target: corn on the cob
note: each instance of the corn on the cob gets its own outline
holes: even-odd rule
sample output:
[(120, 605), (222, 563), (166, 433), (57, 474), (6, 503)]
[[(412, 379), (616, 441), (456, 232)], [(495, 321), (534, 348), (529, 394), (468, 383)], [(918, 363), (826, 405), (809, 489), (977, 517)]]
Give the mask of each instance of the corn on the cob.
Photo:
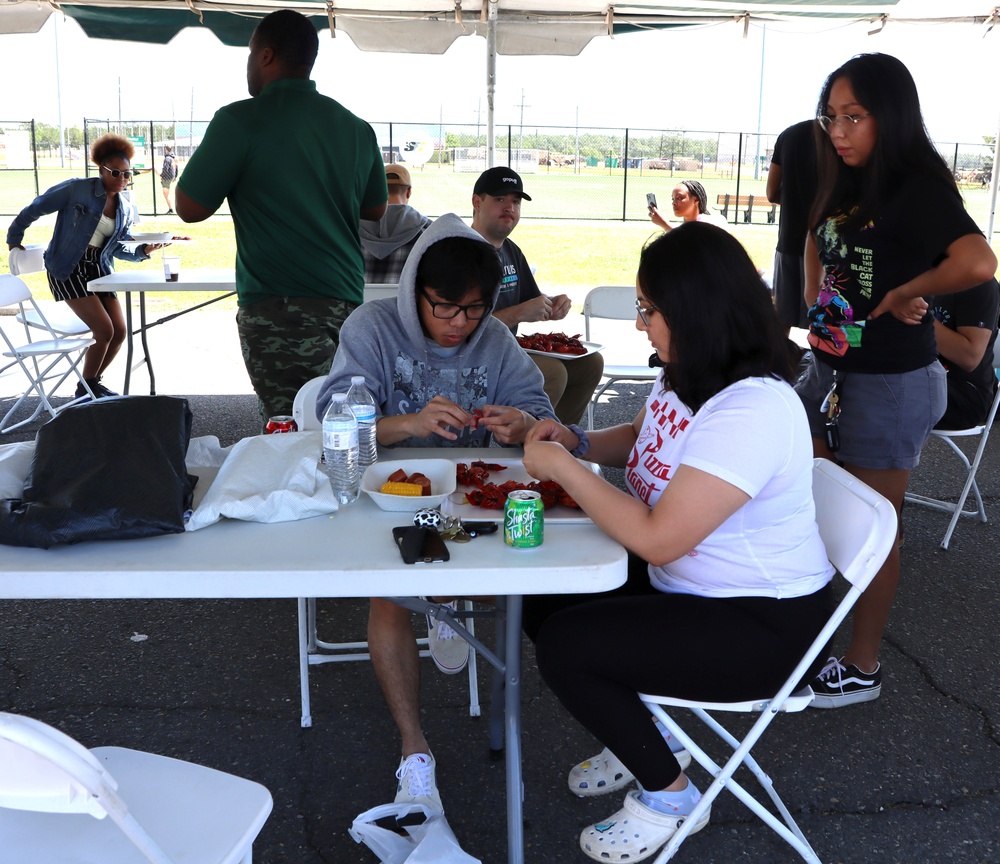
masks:
[(384, 494), (388, 494), (412, 497), (419, 497), (422, 493), (422, 489), (420, 485), (412, 483), (402, 482), (387, 482), (382, 484), (380, 492)]

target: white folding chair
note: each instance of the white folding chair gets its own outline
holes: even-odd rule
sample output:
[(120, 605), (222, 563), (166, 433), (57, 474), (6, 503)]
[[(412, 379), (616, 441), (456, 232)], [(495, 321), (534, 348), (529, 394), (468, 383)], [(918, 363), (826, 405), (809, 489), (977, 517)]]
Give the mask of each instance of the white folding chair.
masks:
[(369, 283), (364, 286), (363, 302), (366, 302), (377, 299), (382, 299), (392, 297), (396, 297), (398, 293), (398, 284), (392, 283)]
[[(309, 687), (309, 666), (326, 663), (370, 660), (367, 641), (345, 642), (329, 642), (319, 639), (317, 633), (317, 621), (316, 598), (298, 598), (299, 659), (301, 706), (301, 725), (309, 728), (312, 724)], [(293, 415), (299, 431), (317, 430), (322, 428), (322, 423), (316, 416), (315, 406), (318, 394), (325, 377), (316, 377), (301, 387), (293, 402)], [(473, 649), (470, 653), (468, 668), (470, 699), (470, 716), (480, 716), (481, 710), (478, 693), (478, 679), (477, 654)], [(425, 636), (417, 640), (422, 658), (429, 656), (428, 640)], [(475, 635), (474, 619), (467, 618), (464, 625), (471, 635)], [(473, 607), (472, 601), (465, 600), (465, 609), (470, 612)]]
[[(32, 422), (45, 409), (54, 418), (59, 411), (79, 400), (75, 399), (57, 408), (49, 400), (62, 383), (73, 376), (83, 385), (87, 395), (79, 398), (95, 398), (79, 368), (86, 350), (96, 342), (93, 338), (63, 339), (49, 326), (47, 331), (50, 338), (39, 341), (16, 344), (1, 326), (0, 335), (8, 348), (2, 353), (13, 360), (0, 370), (0, 374), (16, 366), (21, 369), (28, 381), (29, 387), (0, 421), (0, 433), (12, 430)], [(43, 324), (46, 319), (35, 302), (26, 284), (18, 277), (11, 275), (0, 275), (0, 308), (16, 305), (21, 315), (31, 310)], [(17, 423), (8, 425), (10, 419), (25, 401), (34, 394), (39, 397), (39, 403), (30, 417)]]
[[(90, 328), (71, 310), (67, 304), (53, 301), (36, 301), (40, 314), (33, 309), (28, 309), (22, 314), (17, 315), (18, 322), (24, 325), (27, 340), (31, 341), (30, 327), (55, 332), (59, 338), (81, 336), (90, 332)], [(30, 245), (23, 249), (15, 248), (10, 250), (8, 260), (11, 275), (19, 276), (44, 270), (43, 254), (46, 247), (39, 245)]]
[[(790, 845), (805, 861), (818, 863), (819, 859), (774, 788), (774, 785), (749, 753), (778, 713), (803, 711), (815, 697), (810, 687), (795, 689), (883, 564), (896, 538), (897, 517), (890, 502), (831, 461), (816, 458), (813, 470), (813, 489), (818, 527), (831, 562), (850, 585), (846, 594), (787, 680), (773, 697), (763, 696), (760, 700), (731, 703), (700, 702), (656, 695), (639, 694), (641, 701), (715, 779), (692, 812), (656, 858), (654, 864), (669, 861), (724, 787), (729, 790)], [(663, 706), (688, 709), (733, 749), (732, 755), (721, 768), (666, 712)], [(757, 714), (761, 715), (741, 741), (707, 712), (712, 711)], [(752, 772), (782, 817), (778, 819), (734, 779), (735, 770), (743, 764)]]
[(168, 864), (252, 864), (252, 845), (272, 810), (272, 796), (261, 784), (195, 764), (125, 748), (101, 747), (88, 750), (72, 738), (39, 720), (0, 712), (0, 862), (100, 862), (104, 864), (134, 864), (138, 861)]
[[(624, 321), (634, 321), (636, 315), (634, 303), (636, 295), (634, 286), (599, 286), (588, 292), (584, 302), (585, 336), (586, 341), (592, 341), (591, 325), (592, 319), (606, 319)], [(657, 378), (660, 370), (651, 368), (647, 365), (610, 365), (606, 363), (604, 367), (602, 383), (595, 392), (587, 408), (588, 428), (594, 430), (594, 411), (599, 399), (610, 386), (618, 381), (651, 381)]]
[[(932, 430), (931, 436), (941, 441), (959, 458), (965, 469), (963, 487), (956, 501), (945, 500), (910, 492), (905, 493), (906, 502), (952, 514), (940, 546), (947, 550), (960, 516), (977, 517), (983, 523), (988, 522), (983, 501), (976, 479), (976, 475), (984, 454), (994, 420), (1000, 405), (1000, 388), (999, 386), (984, 424), (961, 430)], [(955, 440), (963, 438), (978, 438), (978, 443), (971, 461)], [(994, 343), (994, 372), (1000, 379), (1000, 338)], [(975, 499), (976, 507), (968, 509), (964, 506), (971, 491)]]

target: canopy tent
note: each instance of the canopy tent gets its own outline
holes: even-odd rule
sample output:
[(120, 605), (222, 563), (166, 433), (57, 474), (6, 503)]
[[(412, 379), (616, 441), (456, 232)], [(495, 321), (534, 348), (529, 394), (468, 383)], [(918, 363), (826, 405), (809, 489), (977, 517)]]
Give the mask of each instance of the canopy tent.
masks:
[(5, 0), (0, 0), (0, 33), (36, 32), (55, 9), (77, 20), (90, 37), (160, 43), (166, 43), (185, 27), (208, 28), (226, 45), (245, 46), (258, 18), (278, 8), (291, 8), (317, 19), (317, 26), (348, 34), (361, 50), (442, 54), (460, 36), (475, 34), (488, 38), (495, 32), (497, 54), (577, 55), (594, 38), (640, 30), (730, 22), (747, 27), (751, 21), (763, 22), (817, 18), (870, 22), (876, 30), (894, 23), (996, 23), (1000, 18), (1000, 7), (989, 0), (799, 0), (785, 3), (768, 0), (684, 0), (674, 3), (663, 0), (612, 2), (605, 0), (376, 0), (350, 0), (343, 4), (330, 0), (300, 0), (280, 4), (265, 0)]
[[(313, 18), (318, 30), (329, 26), (332, 37), (344, 31), (361, 50), (443, 54), (458, 37), (475, 34), (486, 38), (487, 133), (489, 164), (493, 164), (494, 128), (494, 97), (497, 55), (578, 55), (592, 39), (639, 31), (731, 22), (746, 33), (750, 23), (831, 19), (846, 23), (867, 22), (874, 33), (894, 24), (979, 24), (988, 32), (1000, 21), (1000, 7), (995, 0), (796, 0), (787, 3), (768, 0), (623, 0), (617, 4), (608, 0), (345, 0), (297, 0), (279, 5), (268, 0), (0, 0), (0, 34), (37, 32), (55, 9), (75, 19), (89, 37), (165, 44), (185, 28), (208, 28), (226, 45), (246, 46), (259, 18), (279, 8), (291, 8)], [(998, 133), (992, 184), (992, 204), (988, 234), (992, 234), (1000, 165), (1000, 137)]]

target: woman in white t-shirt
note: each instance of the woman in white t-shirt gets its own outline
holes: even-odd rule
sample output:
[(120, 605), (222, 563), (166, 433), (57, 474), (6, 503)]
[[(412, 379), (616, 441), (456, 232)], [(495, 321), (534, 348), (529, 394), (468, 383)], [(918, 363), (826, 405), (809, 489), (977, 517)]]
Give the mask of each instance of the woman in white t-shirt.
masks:
[[(698, 221), (716, 225), (728, 231), (728, 226), (725, 219), (709, 211), (707, 192), (700, 182), (693, 180), (682, 180), (672, 191), (671, 200), (674, 216), (685, 222)], [(667, 233), (674, 228), (659, 212), (657, 208), (651, 204), (649, 210), (651, 221)]]
[[(630, 579), (622, 589), (604, 594), (525, 599), (525, 629), (535, 641), (541, 674), (569, 711), (606, 746), (603, 752), (570, 771), (569, 788), (582, 797), (614, 791), (637, 779), (641, 787), (627, 795), (624, 810), (581, 833), (581, 849), (594, 860), (635, 862), (656, 854), (701, 797), (682, 771), (691, 757), (668, 741), (637, 698), (640, 691), (694, 699), (741, 700), (771, 697), (791, 672), (829, 615), (828, 586), (832, 573), (816, 524), (812, 492), (812, 446), (805, 411), (789, 383), (792, 373), (768, 291), (738, 240), (716, 227), (692, 221), (658, 238), (643, 251), (637, 277), (637, 329), (645, 333), (665, 367), (635, 421), (580, 437), (552, 420), (540, 422), (526, 439), (525, 466), (534, 477), (559, 482), (601, 529), (630, 549)], [(598, 464), (625, 469), (627, 493), (616, 488), (570, 455), (573, 449)]]

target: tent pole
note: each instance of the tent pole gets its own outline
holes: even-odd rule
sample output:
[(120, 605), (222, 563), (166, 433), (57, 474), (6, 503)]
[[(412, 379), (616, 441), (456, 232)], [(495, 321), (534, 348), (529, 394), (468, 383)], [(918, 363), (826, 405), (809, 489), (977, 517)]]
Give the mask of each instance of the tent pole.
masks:
[(994, 144), (994, 154), (990, 185), (990, 202), (988, 226), (986, 233), (986, 238), (988, 242), (992, 242), (994, 229), (998, 190), (998, 163), (1000, 163), (1000, 128), (998, 128), (996, 138)]
[(487, 117), (487, 168), (493, 167), (495, 163), (494, 99), (495, 93), (496, 67), (496, 44), (497, 4), (496, 0), (488, 0), (487, 27), (486, 35), (487, 55), (486, 59), (487, 67), (486, 81), (488, 106)]

